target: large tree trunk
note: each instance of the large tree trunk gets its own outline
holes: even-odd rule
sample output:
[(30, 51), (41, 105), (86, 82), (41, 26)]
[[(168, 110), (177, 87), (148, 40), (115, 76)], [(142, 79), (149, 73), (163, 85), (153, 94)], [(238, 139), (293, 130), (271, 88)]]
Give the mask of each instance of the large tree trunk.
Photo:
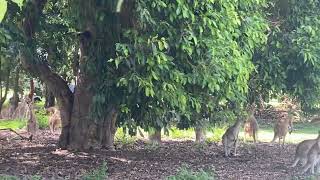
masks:
[(90, 107), (92, 103), (92, 99), (93, 95), (92, 94), (87, 88), (91, 85), (89, 80), (84, 76), (80, 73), (74, 96), (74, 102), (71, 119), (70, 140), (70, 148), (75, 149), (86, 149), (90, 148), (89, 143), (89, 134), (90, 124), (94, 122), (90, 117), (89, 115), (90, 111)]
[(46, 84), (45, 89), (45, 108), (47, 108), (55, 106), (55, 98), (53, 94), (50, 90)]
[[(25, 47), (21, 52), (21, 60), (24, 68), (34, 75), (39, 77), (43, 82), (47, 84), (49, 89), (55, 96), (60, 109), (62, 124), (62, 131), (59, 140), (59, 145), (63, 148), (67, 147), (80, 150), (90, 148), (90, 130), (93, 129), (93, 134), (97, 134), (98, 127), (92, 128), (95, 124), (94, 118), (90, 116), (90, 112), (93, 102), (94, 91), (92, 87), (98, 78), (100, 66), (106, 59), (113, 58), (115, 54), (115, 43), (119, 40), (118, 25), (114, 17), (109, 17), (113, 20), (106, 26), (110, 27), (110, 33), (101, 34), (102, 30), (94, 26), (98, 23), (95, 22), (97, 10), (95, 6), (95, 1), (86, 0), (81, 1), (74, 5), (86, 8), (86, 11), (79, 11), (79, 19), (85, 27), (80, 27), (80, 31), (85, 31), (79, 34), (80, 38), (80, 50), (81, 54), (79, 60), (79, 65), (76, 64), (74, 72), (77, 73), (77, 83), (74, 95), (70, 90), (65, 80), (51, 70), (47, 64), (36, 59), (36, 50), (32, 49), (36, 30), (39, 23), (39, 17), (47, 0), (34, 0), (26, 4), (31, 7), (29, 11), (26, 11), (25, 18), (22, 24), (24, 34), (27, 41)], [(109, 109), (101, 119), (98, 124), (106, 128), (100, 128), (100, 137), (98, 137), (101, 145), (107, 147), (112, 147), (113, 143), (113, 138), (115, 131), (115, 124), (118, 112), (116, 105), (110, 105)], [(113, 16), (113, 7), (106, 7), (106, 14)], [(89, 70), (95, 69), (94, 75)], [(114, 3), (106, 3), (111, 6)], [(76, 70), (78, 65), (79, 71)]]

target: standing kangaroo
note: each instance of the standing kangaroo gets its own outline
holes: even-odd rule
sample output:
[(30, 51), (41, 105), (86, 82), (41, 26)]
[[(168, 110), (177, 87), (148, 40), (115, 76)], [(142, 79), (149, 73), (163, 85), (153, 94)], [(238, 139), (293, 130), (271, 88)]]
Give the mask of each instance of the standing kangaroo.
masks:
[(314, 174), (314, 172), (315, 168), (320, 161), (320, 132), (319, 130), (319, 135), (315, 142), (308, 153), (307, 158), (307, 162), (303, 168), (302, 171), (302, 173), (304, 173), (308, 171), (309, 168), (312, 174)]
[(58, 126), (61, 126), (61, 122), (60, 111), (55, 107), (51, 107), (46, 109), (50, 116), (49, 119), (49, 125), (51, 133), (54, 134), (55, 131)]
[(248, 117), (245, 123), (244, 124), (244, 139), (246, 142), (247, 136), (252, 136), (254, 141), (254, 143), (256, 143), (258, 130), (259, 128), (258, 123), (254, 115), (255, 108), (252, 106), (251, 106), (248, 113)]
[(307, 163), (308, 157), (308, 153), (312, 147), (320, 137), (320, 131), (319, 134), (317, 138), (315, 139), (313, 139), (305, 140), (298, 144), (298, 147), (297, 145), (296, 150), (294, 162), (291, 167), (295, 167), (300, 161), (302, 165), (302, 168)]
[(234, 147), (234, 157), (236, 154), (238, 140), (238, 136), (242, 121), (242, 119), (240, 118), (238, 118), (235, 124), (227, 129), (223, 136), (222, 137), (222, 143), (224, 148), (225, 156), (227, 157), (231, 155), (231, 148)]
[(272, 141), (270, 142), (274, 142), (278, 137), (279, 139), (279, 143), (281, 146), (281, 139), (283, 140), (282, 144), (283, 146), (285, 142), (285, 138), (289, 130), (290, 135), (291, 134), (293, 126), (291, 118), (287, 117), (279, 120), (275, 123), (274, 130), (274, 137)]

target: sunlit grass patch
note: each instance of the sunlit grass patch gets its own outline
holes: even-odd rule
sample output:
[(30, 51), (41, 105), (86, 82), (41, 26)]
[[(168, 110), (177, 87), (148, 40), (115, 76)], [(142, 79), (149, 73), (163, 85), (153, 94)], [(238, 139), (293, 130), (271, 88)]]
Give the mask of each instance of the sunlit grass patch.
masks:
[(226, 124), (225, 125), (215, 126), (211, 128), (210, 127), (206, 134), (206, 139), (207, 137), (206, 141), (209, 142), (220, 142), (221, 140), (223, 135), (228, 127)]
[(193, 128), (185, 129), (186, 130), (181, 130), (175, 127), (173, 127), (169, 129), (169, 134), (168, 138), (175, 139), (194, 139), (195, 137), (195, 133)]
[(138, 138), (135, 136), (131, 136), (125, 132), (124, 132), (123, 128), (118, 128), (115, 135), (115, 142), (118, 143), (122, 144), (123, 145), (131, 145), (135, 143), (133, 142), (136, 142)]
[(26, 120), (16, 119), (14, 120), (1, 120), (0, 123), (0, 129), (9, 128), (17, 130), (15, 129), (21, 129), (25, 127), (26, 125)]

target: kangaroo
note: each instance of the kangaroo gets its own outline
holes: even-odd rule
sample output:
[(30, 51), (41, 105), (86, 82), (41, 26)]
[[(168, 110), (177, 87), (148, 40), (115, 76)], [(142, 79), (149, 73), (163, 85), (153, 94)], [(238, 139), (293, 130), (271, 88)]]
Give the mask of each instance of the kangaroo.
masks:
[(296, 150), (294, 162), (291, 167), (295, 167), (300, 161), (301, 163), (303, 168), (307, 162), (308, 157), (308, 153), (312, 147), (316, 142), (319, 137), (320, 139), (320, 131), (317, 139), (313, 139), (305, 140), (299, 143), (297, 147), (296, 146)]
[(247, 137), (246, 139), (247, 136), (252, 136), (255, 144), (257, 140), (257, 136), (258, 130), (259, 128), (258, 123), (254, 115), (254, 110), (255, 110), (253, 106), (250, 110), (249, 108), (249, 112), (248, 116), (249, 115), (245, 123), (244, 124), (244, 140), (246, 141)]
[(51, 107), (46, 109), (47, 111), (47, 113), (48, 111), (50, 115), (49, 120), (49, 125), (51, 133), (53, 134), (57, 127), (60, 126), (61, 126), (61, 124), (60, 111), (54, 107)]
[(227, 129), (223, 136), (222, 137), (222, 143), (224, 147), (225, 156), (227, 157), (231, 155), (231, 148), (234, 147), (234, 155), (236, 155), (237, 146), (238, 140), (238, 136), (242, 121), (242, 119), (240, 118), (238, 118), (235, 124)]
[[(315, 168), (320, 161), (320, 132), (319, 130), (319, 135), (315, 142), (311, 148), (307, 155), (307, 162), (303, 168), (301, 172), (302, 172), (302, 174), (308, 171), (309, 168), (312, 174), (314, 174), (314, 172)], [(319, 166), (318, 169), (319, 171)]]
[(274, 130), (274, 137), (272, 141), (270, 142), (274, 142), (278, 137), (279, 139), (279, 143), (281, 146), (281, 139), (283, 140), (282, 144), (283, 146), (285, 142), (285, 138), (289, 130), (289, 134), (291, 134), (293, 128), (292, 119), (288, 117), (279, 120), (275, 123)]

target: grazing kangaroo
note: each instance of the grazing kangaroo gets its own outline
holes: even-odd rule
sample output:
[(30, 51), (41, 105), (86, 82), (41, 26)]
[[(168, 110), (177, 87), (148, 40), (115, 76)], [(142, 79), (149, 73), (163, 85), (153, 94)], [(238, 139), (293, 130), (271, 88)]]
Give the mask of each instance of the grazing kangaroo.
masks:
[(278, 137), (279, 139), (279, 143), (281, 146), (281, 138), (283, 141), (282, 146), (285, 142), (285, 138), (289, 130), (290, 135), (291, 133), (293, 128), (292, 119), (288, 117), (279, 120), (275, 123), (274, 130), (274, 137), (272, 141), (270, 142), (274, 142)]
[(238, 140), (238, 136), (242, 121), (242, 119), (238, 117), (238, 118), (235, 124), (227, 129), (223, 136), (222, 137), (222, 142), (224, 149), (225, 155), (227, 158), (230, 154), (231, 156), (231, 148), (234, 147), (234, 155), (236, 155), (237, 146)]
[(245, 123), (244, 124), (244, 140), (246, 141), (247, 138), (245, 137), (250, 136), (248, 137), (252, 136), (255, 144), (257, 140), (258, 127), (259, 129), (258, 123), (254, 115), (255, 108), (253, 106), (249, 109), (248, 116), (248, 117)]
[(308, 171), (309, 168), (312, 174), (314, 174), (314, 172), (315, 168), (320, 161), (320, 132), (319, 130), (319, 135), (315, 142), (308, 153), (307, 158), (307, 162), (303, 168), (302, 171), (302, 173), (304, 173)]
[(305, 140), (299, 143), (297, 147), (296, 146), (296, 150), (294, 162), (291, 167), (295, 167), (300, 161), (301, 163), (303, 168), (307, 162), (308, 158), (308, 153), (312, 147), (316, 142), (319, 137), (320, 139), (320, 131), (317, 139), (313, 139)]

